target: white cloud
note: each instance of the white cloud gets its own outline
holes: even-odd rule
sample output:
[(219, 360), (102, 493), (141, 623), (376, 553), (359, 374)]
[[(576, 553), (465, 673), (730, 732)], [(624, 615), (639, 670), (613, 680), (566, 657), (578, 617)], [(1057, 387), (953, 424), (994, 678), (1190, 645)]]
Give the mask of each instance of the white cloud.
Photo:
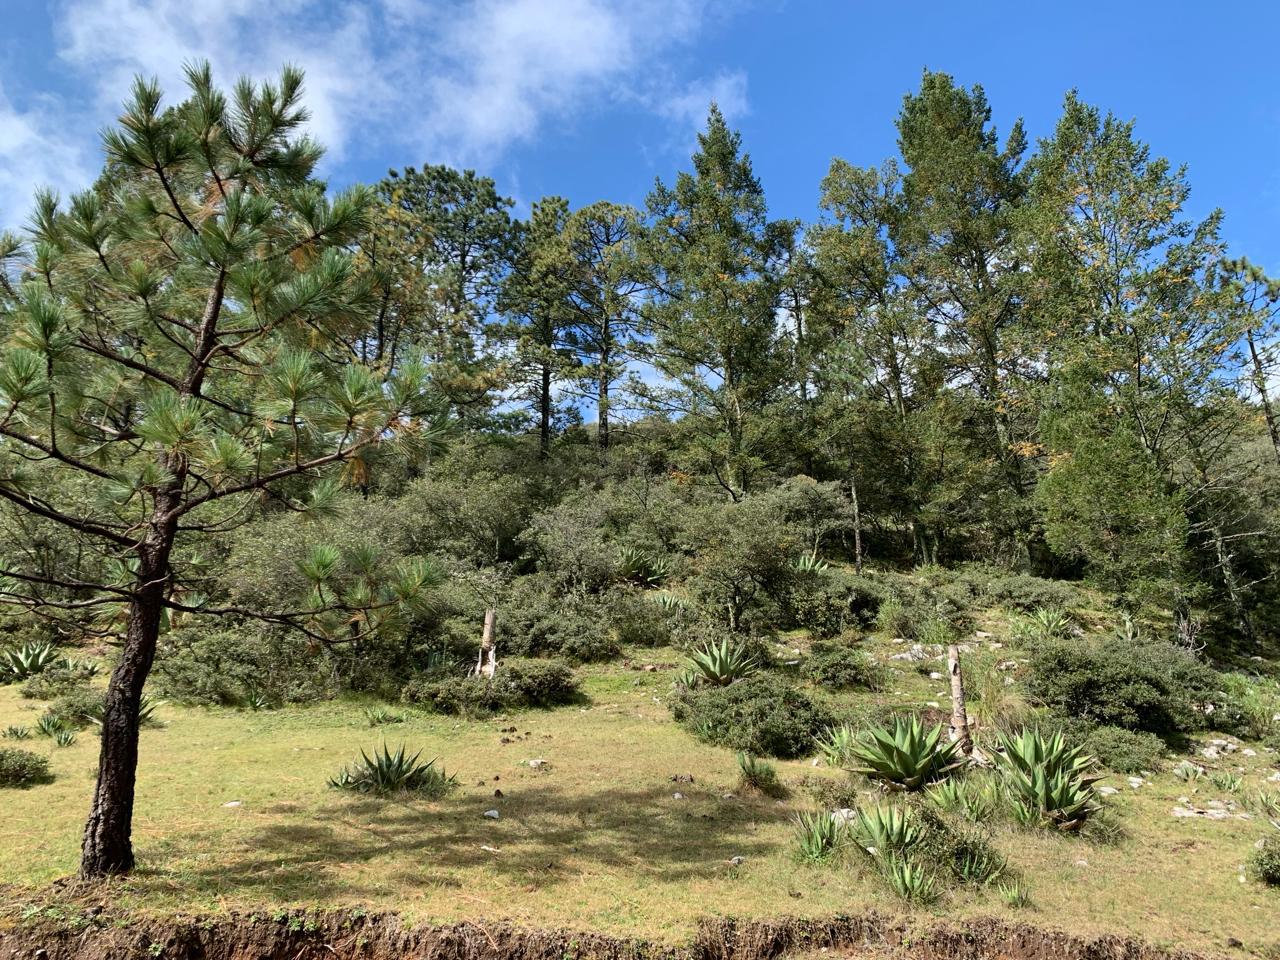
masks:
[(682, 90), (664, 95), (659, 94), (654, 105), (660, 114), (689, 127), (701, 128), (706, 118), (710, 103), (715, 102), (727, 120), (731, 123), (748, 112), (747, 77), (743, 71), (723, 71), (709, 78), (698, 79), (689, 84)]
[(0, 85), (0, 228), (15, 226), (26, 220), (36, 188), (47, 187), (65, 193), (78, 189), (91, 180), (95, 171), (96, 161), (87, 145), (76, 141), (58, 121), (65, 113), (63, 105), (48, 97), (37, 98), (27, 109), (18, 108), (7, 96), (4, 87)]
[(587, 113), (619, 104), (661, 117), (673, 128), (664, 149), (684, 149), (714, 98), (730, 117), (746, 110), (746, 77), (727, 71), (691, 81), (684, 68), (691, 45), (740, 0), (336, 0), (50, 0), (59, 68), (77, 89), (75, 103), (44, 98), (18, 109), (0, 93), (0, 224), (17, 224), (25, 215), (34, 185), (46, 182), (65, 191), (87, 184), (100, 165), (97, 131), (115, 118), (136, 74), (157, 77), (170, 103), (184, 95), (183, 64), (207, 58), (224, 88), (240, 75), (270, 80), (287, 61), (305, 69), (312, 132), (329, 149), (325, 173), (333, 175), (351, 155), (377, 156), (390, 164), (424, 161), (483, 167), (496, 163), (510, 146), (561, 131)]

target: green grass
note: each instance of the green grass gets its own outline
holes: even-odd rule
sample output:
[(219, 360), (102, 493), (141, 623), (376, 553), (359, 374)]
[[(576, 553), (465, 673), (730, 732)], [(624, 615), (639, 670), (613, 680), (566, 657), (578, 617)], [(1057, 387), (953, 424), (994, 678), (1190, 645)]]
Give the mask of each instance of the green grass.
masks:
[[(140, 870), (112, 893), (120, 908), (154, 914), (323, 905), (397, 911), (421, 921), (509, 918), (522, 922), (678, 940), (687, 938), (697, 918), (709, 914), (807, 916), (904, 908), (872, 873), (855, 867), (803, 866), (795, 858), (793, 817), (813, 803), (800, 789), (783, 802), (739, 789), (736, 754), (701, 744), (671, 721), (665, 705), (672, 671), (647, 672), (611, 665), (583, 670), (587, 705), (469, 722), (417, 713), (397, 725), (370, 729), (363, 700), (261, 712), (161, 707), (165, 727), (143, 729), (135, 831)], [(1110, 844), (1001, 825), (993, 841), (1033, 892), (1033, 909), (1010, 912), (995, 889), (957, 890), (922, 912), (946, 915), (999, 914), (1089, 933), (1124, 932), (1169, 945), (1219, 949), (1228, 935), (1250, 943), (1270, 942), (1280, 894), (1238, 880), (1239, 867), (1267, 826), (1262, 820), (1175, 820), (1169, 812), (1193, 788), (1198, 806), (1219, 795), (1207, 779), (1192, 787), (1165, 773), (1137, 792), (1114, 776), (1123, 793), (1109, 801), (1126, 834)], [(75, 870), (80, 832), (93, 784), (98, 739), (88, 730), (72, 747), (56, 748), (42, 739), (30, 747), (48, 756), (57, 780), (48, 786), (0, 793), (0, 880), (6, 901), (26, 902), (49, 895), (47, 885)], [(384, 741), (394, 747), (403, 742), (458, 774), (459, 788), (443, 800), (357, 798), (329, 788), (325, 781), (360, 750)], [(911, 666), (889, 660), (894, 673), (879, 699), (904, 704), (936, 700), (944, 686)], [(43, 707), (0, 687), (0, 725), (30, 725)], [(1261, 752), (1257, 759), (1230, 759), (1252, 793), (1276, 759)], [(840, 773), (799, 761), (775, 763), (784, 782)], [(641, 662), (680, 663), (675, 650), (639, 651)], [(900, 648), (875, 640), (870, 645), (883, 660)], [(863, 693), (841, 699), (846, 708), (873, 697)], [(526, 765), (534, 757), (549, 761), (541, 770)], [(496, 822), (482, 815), (494, 807), (502, 814)]]

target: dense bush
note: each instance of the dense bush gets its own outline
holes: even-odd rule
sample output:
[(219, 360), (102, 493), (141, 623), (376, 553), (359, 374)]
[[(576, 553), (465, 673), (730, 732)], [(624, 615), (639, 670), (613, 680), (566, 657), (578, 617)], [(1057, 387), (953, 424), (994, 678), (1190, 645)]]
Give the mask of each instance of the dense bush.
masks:
[(87, 663), (65, 660), (60, 663), (32, 676), (23, 682), (20, 691), (24, 699), (51, 700), (68, 693), (84, 685), (96, 672), (93, 666)]
[(848, 644), (832, 643), (815, 643), (809, 657), (803, 662), (802, 669), (805, 676), (815, 683), (833, 689), (860, 688), (874, 690), (881, 688), (884, 678), (884, 670), (866, 653)]
[(8, 747), (0, 747), (0, 787), (24, 787), (51, 781), (52, 777), (47, 759), (30, 751)]
[(1130, 641), (1115, 637), (1095, 640), (1055, 640), (1034, 645), (1030, 661), (1030, 693), (1062, 714), (1100, 725), (1121, 727), (1166, 736), (1205, 728), (1208, 723), (1206, 712), (1222, 701), (1219, 678), (1212, 669), (1173, 645), (1151, 641)]
[(47, 714), (55, 718), (67, 729), (77, 729), (86, 727), (96, 719), (101, 719), (104, 702), (104, 691), (87, 687), (70, 690), (56, 699), (48, 709)]
[(607, 596), (607, 618), (620, 644), (630, 647), (652, 647), (670, 645), (674, 639), (675, 617), (649, 594), (633, 590), (614, 590)]
[(556, 656), (579, 662), (605, 661), (619, 656), (620, 646), (608, 628), (605, 610), (598, 600), (557, 596), (547, 590), (545, 580), (540, 577), (521, 578), (498, 620), (499, 650), (519, 657)]
[(1273, 835), (1269, 835), (1264, 839), (1260, 848), (1254, 851), (1249, 860), (1249, 867), (1254, 876), (1268, 886), (1280, 886), (1280, 839)]
[(1095, 757), (1106, 767), (1119, 773), (1132, 774), (1160, 769), (1166, 746), (1162, 740), (1154, 734), (1112, 726), (1098, 726), (1089, 730), (1083, 735), (1081, 742), (1084, 752)]
[(570, 702), (577, 694), (578, 686), (572, 672), (565, 664), (554, 661), (511, 658), (500, 662), (493, 680), (474, 676), (447, 676), (429, 675), (411, 680), (402, 691), (403, 701), (440, 713), (474, 716), (511, 709), (533, 707), (550, 707)]
[(193, 626), (176, 629), (163, 636), (153, 676), (153, 687), (158, 695), (174, 701), (205, 705), (242, 705), (251, 701), (279, 705), (291, 702), (305, 702), (328, 696), (333, 692), (333, 664), (322, 655), (312, 652), (300, 636), (258, 624), (222, 624), (211, 627)]
[(757, 755), (787, 758), (805, 755), (813, 750), (816, 738), (832, 723), (832, 718), (822, 706), (804, 692), (782, 678), (768, 675), (758, 675), (724, 687), (679, 688), (673, 695), (670, 704), (674, 718), (705, 742)]

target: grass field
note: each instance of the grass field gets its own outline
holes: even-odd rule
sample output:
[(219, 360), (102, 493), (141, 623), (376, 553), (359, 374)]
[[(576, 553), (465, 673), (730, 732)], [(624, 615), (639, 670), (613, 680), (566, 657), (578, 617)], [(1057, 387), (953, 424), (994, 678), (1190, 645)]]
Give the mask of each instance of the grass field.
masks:
[[(414, 920), (496, 919), (681, 940), (704, 915), (810, 915), (903, 909), (874, 874), (862, 867), (801, 865), (794, 856), (792, 817), (815, 804), (801, 780), (843, 775), (808, 761), (777, 763), (791, 796), (780, 802), (740, 789), (734, 753), (701, 744), (671, 721), (666, 705), (676, 651), (647, 649), (630, 664), (583, 668), (585, 698), (580, 705), (473, 722), (411, 712), (405, 723), (370, 728), (363, 702), (322, 703), (267, 712), (160, 707), (164, 726), (144, 729), (135, 828), (140, 870), (116, 889), (118, 908), (152, 914), (325, 905), (400, 911)], [(1178, 819), (1170, 811), (1194, 791), (1194, 805), (1233, 800), (1205, 778), (1188, 785), (1166, 771), (1134, 790), (1121, 775), (1107, 781), (1121, 790), (1107, 802), (1124, 833), (1107, 842), (998, 825), (994, 840), (1030, 888), (1032, 904), (1017, 917), (1082, 933), (1129, 932), (1163, 945), (1222, 950), (1231, 936), (1255, 950), (1280, 940), (1280, 894), (1241, 877), (1253, 844), (1271, 828), (1264, 819)], [(57, 778), (51, 785), (0, 792), (0, 874), (6, 900), (23, 903), (46, 897), (49, 883), (73, 872), (93, 781), (97, 744), (91, 728), (65, 749), (42, 737), (15, 744), (49, 755)], [(329, 788), (326, 779), (360, 750), (384, 741), (439, 757), (461, 786), (441, 802), (362, 799)], [(944, 685), (909, 667), (893, 664), (896, 673), (881, 699), (918, 703), (939, 699)], [(992, 890), (955, 890), (929, 911), (943, 915), (1014, 914)], [(1276, 770), (1277, 756), (1259, 749), (1255, 758), (1233, 754), (1211, 768), (1239, 771), (1249, 794)], [(0, 726), (33, 724), (44, 704), (23, 700), (12, 685), (0, 689)], [(892, 646), (872, 640), (885, 662)], [(637, 668), (644, 662), (665, 665), (651, 673)]]

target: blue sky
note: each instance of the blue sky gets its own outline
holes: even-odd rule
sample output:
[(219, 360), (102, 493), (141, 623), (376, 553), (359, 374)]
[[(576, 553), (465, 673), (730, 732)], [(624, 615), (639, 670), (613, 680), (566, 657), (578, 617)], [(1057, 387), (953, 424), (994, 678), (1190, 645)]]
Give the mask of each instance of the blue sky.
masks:
[(6, 32), (0, 39), (0, 226), (21, 224), (36, 183), (71, 191), (92, 177), (100, 163), (96, 131), (112, 118), (134, 72), (156, 74), (176, 96), (182, 61), (207, 56), (225, 83), (241, 72), (266, 77), (287, 60), (306, 68), (314, 132), (331, 147), (323, 172), (334, 184), (376, 179), (392, 166), (446, 161), (490, 173), (521, 205), (554, 192), (580, 204), (603, 198), (639, 203), (657, 175), (667, 180), (685, 163), (708, 100), (714, 96), (743, 135), (776, 215), (814, 218), (819, 181), (835, 155), (866, 166), (894, 154), (893, 117), (925, 67), (950, 72), (965, 84), (984, 84), (1002, 132), (1020, 115), (1034, 138), (1050, 132), (1065, 91), (1076, 86), (1086, 100), (1138, 121), (1138, 132), (1160, 154), (1189, 165), (1195, 215), (1222, 206), (1231, 247), (1280, 272), (1280, 217), (1280, 103), (1270, 47), (1280, 27), (1280, 4), (1269, 2), (1005, 2), (920, 0), (910, 4), (790, 0), (395, 0), (0, 0)]

